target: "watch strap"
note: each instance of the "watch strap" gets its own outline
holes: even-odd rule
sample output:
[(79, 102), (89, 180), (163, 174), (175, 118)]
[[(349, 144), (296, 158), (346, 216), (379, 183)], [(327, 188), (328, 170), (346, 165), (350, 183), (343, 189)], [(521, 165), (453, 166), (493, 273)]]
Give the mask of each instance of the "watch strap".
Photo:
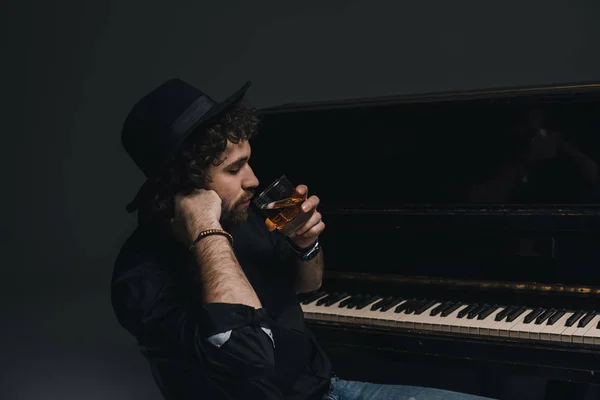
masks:
[(290, 247), (302, 261), (308, 261), (315, 257), (320, 251), (320, 246), (318, 238), (316, 239), (314, 243), (306, 248), (300, 248), (297, 246), (288, 238), (287, 241)]

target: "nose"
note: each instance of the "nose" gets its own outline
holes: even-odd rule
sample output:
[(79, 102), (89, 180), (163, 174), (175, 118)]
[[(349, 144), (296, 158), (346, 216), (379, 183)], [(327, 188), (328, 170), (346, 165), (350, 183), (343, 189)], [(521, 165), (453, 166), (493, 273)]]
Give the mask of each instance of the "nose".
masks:
[(249, 189), (254, 189), (259, 186), (259, 181), (255, 174), (250, 166), (248, 166), (248, 174), (245, 180), (244, 181), (244, 189), (248, 190)]

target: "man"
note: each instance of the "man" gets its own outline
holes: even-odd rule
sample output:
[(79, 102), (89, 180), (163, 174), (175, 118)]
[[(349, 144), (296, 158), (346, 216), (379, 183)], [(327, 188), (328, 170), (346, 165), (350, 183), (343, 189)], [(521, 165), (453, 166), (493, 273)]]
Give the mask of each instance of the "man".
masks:
[[(123, 246), (116, 262), (112, 283), (112, 303), (119, 322), (137, 339), (144, 355), (149, 360), (155, 381), (166, 399), (333, 399), (338, 397), (360, 399), (386, 398), (406, 399), (419, 393), (418, 398), (474, 398), (454, 393), (418, 388), (371, 385), (358, 382), (347, 382), (333, 376), (331, 363), (305, 325), (296, 294), (320, 288), (324, 262), (318, 239), (325, 227), (317, 208), (320, 199), (314, 195), (308, 196), (302, 207), (311, 217), (288, 238), (272, 229), (249, 204), (259, 183), (249, 164), (251, 153), (249, 141), (256, 132), (258, 120), (253, 110), (241, 105), (249, 82), (223, 102), (217, 103), (195, 87), (175, 78), (159, 86), (134, 106), (123, 125), (122, 142), (129, 155), (148, 178), (126, 210), (138, 211), (139, 225)], [(308, 187), (301, 185), (295, 189), (301, 194), (308, 194)]]

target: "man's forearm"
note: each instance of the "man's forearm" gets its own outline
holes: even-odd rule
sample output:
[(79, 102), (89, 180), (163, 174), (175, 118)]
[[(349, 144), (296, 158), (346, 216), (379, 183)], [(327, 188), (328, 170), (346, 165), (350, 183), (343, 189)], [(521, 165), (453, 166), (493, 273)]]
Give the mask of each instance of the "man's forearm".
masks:
[(324, 267), (323, 249), (321, 248), (318, 254), (312, 259), (308, 261), (303, 261), (299, 259), (296, 260), (296, 292), (299, 293), (307, 292), (316, 290), (321, 287)]
[(195, 256), (200, 269), (200, 277), (203, 290), (203, 299), (205, 303), (223, 303), (244, 304), (258, 309), (262, 307), (261, 303), (241, 268), (227, 238), (219, 235), (212, 235), (202, 239), (195, 245)]

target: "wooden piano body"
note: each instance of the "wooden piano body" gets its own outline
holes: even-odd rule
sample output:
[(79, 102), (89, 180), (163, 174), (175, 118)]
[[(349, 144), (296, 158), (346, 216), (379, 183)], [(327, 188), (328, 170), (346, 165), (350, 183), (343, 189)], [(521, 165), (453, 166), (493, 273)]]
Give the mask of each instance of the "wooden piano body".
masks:
[[(321, 200), (320, 209), (327, 227), (322, 237), (326, 266), (322, 295), (343, 294), (327, 307), (302, 300), (307, 323), (331, 356), (335, 367), (350, 377), (404, 383), (401, 372), (377, 365), (445, 366), (476, 371), (490, 369), (560, 381), (600, 383), (600, 314), (600, 245), (600, 189), (597, 164), (600, 160), (600, 84), (580, 84), (402, 96), (306, 104), (291, 104), (263, 109), (261, 134), (254, 140), (252, 166), (264, 185), (284, 173), (294, 183), (305, 183)], [(384, 317), (371, 306), (387, 298), (397, 300)], [(430, 315), (441, 304), (457, 304), (453, 313)], [(458, 318), (457, 313), (471, 305), (475, 315)], [(506, 316), (520, 307), (524, 309), (510, 322)], [(495, 321), (495, 316), (508, 307), (503, 320)], [(367, 294), (380, 296), (362, 303)], [(402, 303), (410, 310), (395, 310)], [(339, 307), (342, 297), (347, 306)], [(587, 315), (586, 325), (579, 323)]]

